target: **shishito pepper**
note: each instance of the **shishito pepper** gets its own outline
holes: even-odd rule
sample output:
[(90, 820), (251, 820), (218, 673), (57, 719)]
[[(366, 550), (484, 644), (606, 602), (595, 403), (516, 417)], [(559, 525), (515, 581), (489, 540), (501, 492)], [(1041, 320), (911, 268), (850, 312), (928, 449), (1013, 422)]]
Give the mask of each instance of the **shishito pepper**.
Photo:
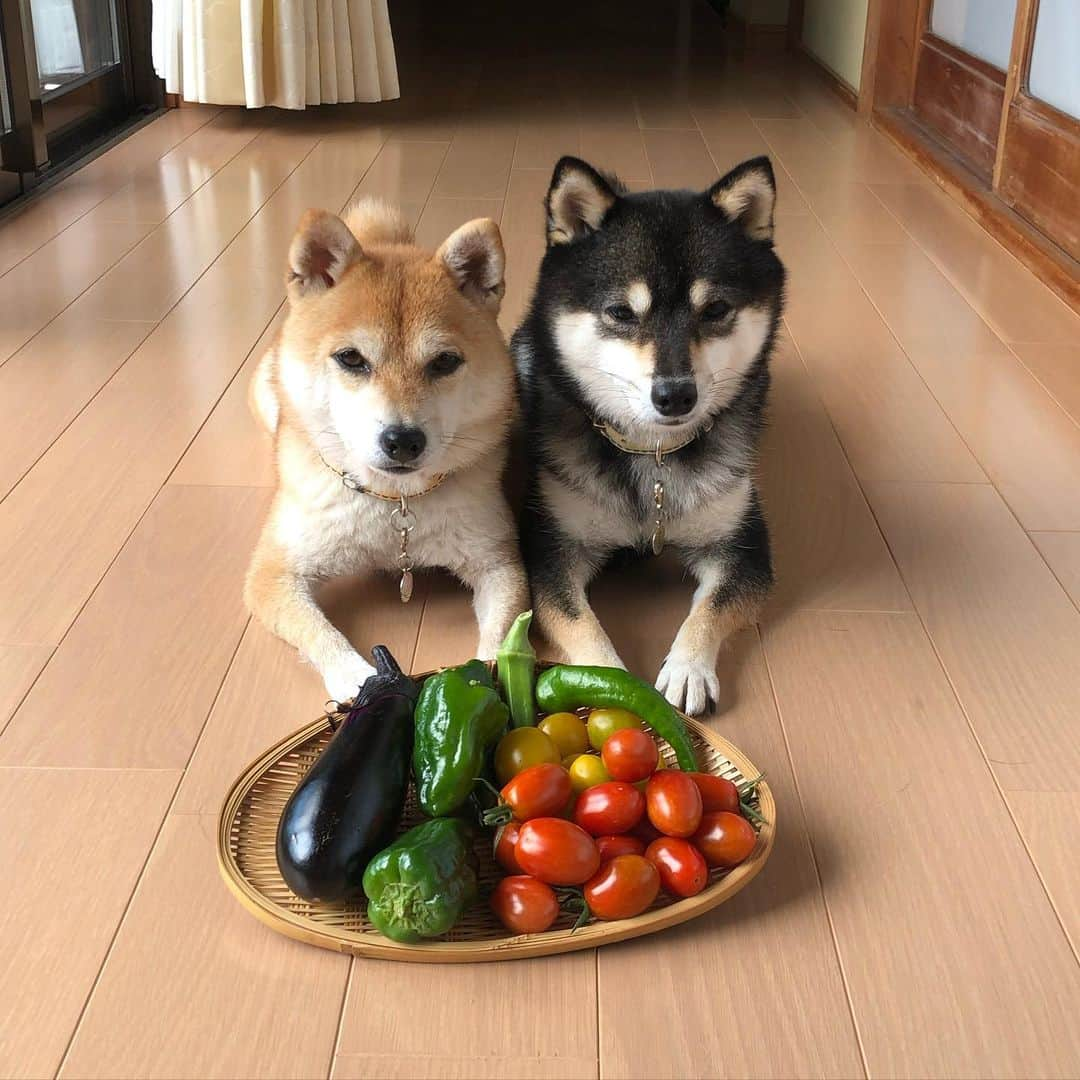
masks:
[(408, 831), (372, 859), (363, 874), (363, 888), (368, 899), (367, 916), (377, 930), (394, 941), (412, 943), (424, 938), (442, 935), (451, 929), (478, 894), (470, 829), (464, 820), (442, 818), (424, 822)]
[(500, 738), (507, 726), (508, 710), (496, 691), (488, 667), (476, 659), (464, 665), (443, 670), (425, 680), (415, 711), (415, 732), (413, 766), (418, 804), (428, 817), (442, 817), (455, 812), (466, 802), (484, 766), (486, 753)]
[(536, 661), (536, 653), (529, 639), (529, 630), (533, 614), (531, 610), (517, 616), (496, 654), (498, 684), (504, 700), (509, 708), (512, 727), (535, 726), (537, 721), (534, 688)]
[(536, 682), (536, 701), (543, 712), (572, 711), (584, 706), (626, 709), (643, 720), (673, 748), (680, 768), (687, 771), (695, 771), (697, 767), (694, 751), (683, 718), (656, 689), (622, 669), (596, 666), (557, 665), (541, 673)]

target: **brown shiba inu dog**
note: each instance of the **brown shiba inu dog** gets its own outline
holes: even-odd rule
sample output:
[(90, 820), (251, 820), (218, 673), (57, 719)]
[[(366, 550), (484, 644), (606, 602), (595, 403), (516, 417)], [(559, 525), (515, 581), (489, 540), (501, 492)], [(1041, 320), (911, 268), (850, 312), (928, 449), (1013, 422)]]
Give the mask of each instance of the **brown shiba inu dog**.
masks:
[[(518, 550), (515, 522), (500, 488), (508, 431), (515, 414), (515, 376), (496, 319), (504, 287), (504, 254), (497, 224), (484, 218), (461, 226), (434, 254), (414, 246), (410, 229), (393, 208), (365, 200), (341, 218), (323, 211), (307, 212), (290, 247), (288, 274), (289, 314), (277, 340), (260, 361), (251, 388), (253, 409), (274, 437), (279, 485), (248, 574), (245, 595), (251, 611), (315, 665), (335, 701), (350, 700), (373, 669), (324, 615), (311, 594), (315, 582), (372, 568), (401, 573), (413, 565), (446, 567), (473, 589), (480, 634), (477, 656), (491, 658), (515, 614), (527, 606), (528, 592)], [(411, 574), (402, 574), (402, 597), (409, 597)]]

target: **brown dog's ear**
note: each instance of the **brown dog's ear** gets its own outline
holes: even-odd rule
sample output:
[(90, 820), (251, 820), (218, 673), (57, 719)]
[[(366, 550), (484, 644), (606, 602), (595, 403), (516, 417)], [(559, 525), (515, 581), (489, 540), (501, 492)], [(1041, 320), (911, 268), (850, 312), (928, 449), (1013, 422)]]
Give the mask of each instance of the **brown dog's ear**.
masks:
[(737, 166), (709, 189), (708, 197), (715, 206), (723, 211), (729, 219), (740, 224), (746, 233), (753, 239), (771, 242), (773, 237), (773, 215), (776, 199), (775, 176), (770, 161), (765, 155), (747, 161)]
[(549, 244), (568, 244), (583, 238), (598, 229), (607, 213), (617, 200), (618, 195), (606, 178), (591, 166), (579, 159), (567, 156), (561, 159), (556, 165), (545, 203), (547, 214), (547, 239)]
[(504, 291), (505, 254), (498, 225), (490, 218), (474, 219), (461, 226), (442, 243), (435, 256), (443, 263), (464, 296), (497, 314)]
[(289, 249), (287, 285), (301, 296), (324, 291), (336, 285), (349, 267), (363, 256), (362, 250), (354, 235), (340, 218), (326, 211), (309, 209), (302, 217)]

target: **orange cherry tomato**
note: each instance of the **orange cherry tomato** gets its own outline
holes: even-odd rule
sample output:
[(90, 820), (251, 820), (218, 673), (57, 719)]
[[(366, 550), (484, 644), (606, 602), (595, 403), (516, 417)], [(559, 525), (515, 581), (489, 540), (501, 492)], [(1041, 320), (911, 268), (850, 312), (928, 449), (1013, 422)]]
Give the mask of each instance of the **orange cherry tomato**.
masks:
[(645, 796), (632, 785), (617, 781), (610, 781), (587, 789), (578, 796), (574, 811), (574, 822), (593, 836), (610, 835), (627, 832), (639, 823), (645, 811)]
[(662, 837), (649, 845), (644, 856), (657, 868), (663, 889), (674, 896), (687, 897), (696, 895), (704, 889), (708, 881), (708, 869), (705, 859), (689, 840), (672, 837)]
[(518, 863), (524, 872), (552, 885), (578, 885), (587, 881), (595, 874), (600, 862), (599, 851), (592, 837), (574, 823), (559, 817), (534, 818), (521, 825), (515, 852)]
[(603, 744), (601, 755), (604, 766), (614, 780), (633, 783), (648, 778), (656, 769), (659, 759), (659, 753), (655, 741), (644, 731), (632, 728), (625, 728), (614, 731)]
[(520, 829), (520, 823), (512, 820), (501, 826), (496, 832), (493, 845), (493, 854), (496, 861), (507, 873), (519, 875), (523, 872), (517, 861), (515, 851)]
[(507, 876), (500, 880), (493, 891), (490, 900), (492, 911), (507, 929), (516, 933), (539, 933), (548, 930), (559, 916), (559, 902), (551, 887), (536, 878), (524, 875)]
[(571, 782), (567, 771), (560, 765), (552, 763), (540, 763), (528, 767), (513, 777), (501, 790), (501, 797), (510, 808), (517, 820), (524, 821), (537, 817), (547, 817), (562, 813), (571, 797)]
[(647, 909), (655, 900), (660, 888), (660, 877), (658, 871), (643, 855), (626, 854), (617, 856), (601, 866), (600, 870), (589, 880), (584, 889), (584, 896), (592, 915), (603, 920), (614, 920), (634, 917)]
[(687, 774), (693, 779), (701, 794), (703, 807), (703, 812), (720, 811), (740, 813), (740, 804), (738, 787), (731, 781), (712, 774), (697, 772)]
[(597, 837), (596, 843), (600, 853), (601, 865), (619, 855), (628, 854), (645, 854), (646, 846), (642, 839), (631, 834), (620, 834)]
[(757, 836), (749, 822), (738, 814), (720, 811), (715, 811), (704, 815), (698, 828), (693, 837), (693, 843), (701, 852), (710, 867), (731, 868), (738, 865), (748, 857), (756, 846)]
[(649, 780), (646, 791), (647, 814), (650, 821), (661, 833), (669, 836), (688, 837), (696, 831), (702, 819), (702, 797), (697, 785), (688, 773), (677, 770), (661, 770)]

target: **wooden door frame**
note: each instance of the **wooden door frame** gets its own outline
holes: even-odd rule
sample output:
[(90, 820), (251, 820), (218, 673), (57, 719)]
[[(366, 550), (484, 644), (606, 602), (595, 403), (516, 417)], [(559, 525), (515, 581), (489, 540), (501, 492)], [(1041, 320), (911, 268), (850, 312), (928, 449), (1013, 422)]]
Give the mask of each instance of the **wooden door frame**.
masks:
[[(1018, 0), (1017, 12), (992, 175), (984, 178), (962, 161), (914, 115), (913, 103), (923, 31), (927, 24), (931, 0), (869, 0), (858, 110), (911, 157), (941, 187), (958, 200), (975, 219), (1076, 310), (1080, 312), (1080, 263), (1017, 213), (1000, 195), (1009, 124), (1016, 122), (1015, 109), (1036, 115), (1050, 109), (1058, 119), (1062, 114), (1026, 94), (1028, 60), (1039, 0)], [(1067, 118), (1080, 139), (1080, 123)]]

